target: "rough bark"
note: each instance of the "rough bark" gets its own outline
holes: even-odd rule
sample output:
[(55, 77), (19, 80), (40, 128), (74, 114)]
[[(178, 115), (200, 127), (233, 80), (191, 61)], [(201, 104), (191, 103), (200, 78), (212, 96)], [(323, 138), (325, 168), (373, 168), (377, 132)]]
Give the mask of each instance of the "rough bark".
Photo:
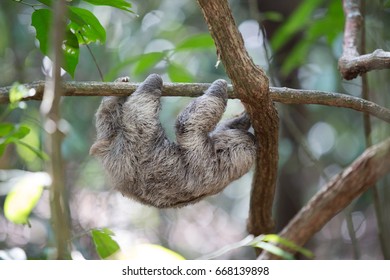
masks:
[(269, 81), (264, 71), (255, 65), (245, 49), (243, 39), (237, 28), (229, 6), (227, 0), (217, 0), (213, 1), (203, 0), (197, 0), (200, 6), (209, 28), (210, 33), (214, 40), (218, 53), (235, 90), (236, 95), (243, 103), (247, 112), (249, 113), (259, 146), (257, 155), (256, 166), (251, 195), (249, 219), (248, 220), (248, 231), (255, 235), (272, 232), (274, 225), (272, 218), (272, 207), (277, 176), (278, 150), (278, 116), (269, 93)]
[(363, 18), (359, 8), (359, 0), (343, 0), (343, 6), (346, 20), (344, 34), (343, 53), (339, 60), (339, 69), (344, 79), (350, 80), (357, 77), (357, 76), (373, 70), (386, 69), (390, 69), (390, 52), (387, 52), (381, 49), (376, 50), (370, 54), (360, 55), (358, 50), (360, 33), (362, 30)]
[[(314, 104), (330, 106), (347, 108), (367, 113), (387, 122), (390, 122), (390, 110), (370, 101), (360, 98), (345, 94), (313, 90), (305, 90), (286, 88), (270, 87), (269, 92), (271, 99), (275, 102), (279, 102), (285, 104)], [(126, 96), (131, 94), (136, 90), (139, 85), (138, 83), (114, 83), (92, 82), (64, 82), (62, 92), (64, 96)], [(163, 96), (177, 96), (196, 97), (201, 95), (212, 84), (204, 83), (164, 83), (163, 90)], [(35, 93), (22, 100), (42, 100), (45, 85), (44, 81), (33, 82), (23, 85)], [(0, 104), (5, 104), (9, 102), (8, 96), (11, 87), (0, 88)], [(233, 87), (229, 84), (228, 89), (229, 98), (237, 98), (238, 96), (235, 92)]]

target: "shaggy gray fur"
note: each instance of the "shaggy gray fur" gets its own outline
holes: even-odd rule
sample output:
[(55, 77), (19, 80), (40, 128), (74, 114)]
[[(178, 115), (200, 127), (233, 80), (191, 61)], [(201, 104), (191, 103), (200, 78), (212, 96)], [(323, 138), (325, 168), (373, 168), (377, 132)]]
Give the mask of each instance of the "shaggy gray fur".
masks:
[[(256, 146), (254, 136), (247, 131), (250, 126), (250, 121), (247, 115), (243, 114), (235, 118), (222, 122), (218, 125), (227, 103), (227, 83), (223, 80), (216, 80), (203, 95), (193, 100), (179, 115), (176, 122), (176, 143), (168, 140), (159, 120), (160, 100), (162, 85), (162, 78), (156, 74), (152, 74), (142, 83), (132, 95), (126, 98), (120, 97), (108, 97), (104, 98), (96, 115), (97, 139), (91, 148), (90, 153), (99, 157), (112, 182), (113, 186), (125, 196), (132, 198), (142, 203), (161, 208), (178, 207), (198, 201), (206, 196), (213, 195), (223, 190), (229, 183), (247, 173), (254, 161), (256, 153)], [(119, 81), (128, 82), (127, 77)]]

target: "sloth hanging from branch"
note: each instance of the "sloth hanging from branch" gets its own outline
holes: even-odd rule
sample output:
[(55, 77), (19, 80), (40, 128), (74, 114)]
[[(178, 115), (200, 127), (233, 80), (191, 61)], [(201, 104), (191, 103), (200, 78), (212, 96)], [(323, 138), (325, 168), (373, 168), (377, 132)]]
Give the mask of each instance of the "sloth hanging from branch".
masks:
[[(227, 83), (223, 80), (216, 80), (203, 95), (193, 100), (178, 116), (175, 124), (176, 136), (176, 142), (169, 141), (159, 120), (161, 90), (163, 84), (160, 75), (152, 74), (143, 82), (130, 97), (107, 97), (103, 99), (96, 116), (97, 140), (90, 149), (90, 153), (100, 159), (114, 187), (125, 196), (136, 200), (142, 203), (160, 208), (179, 207), (196, 202), (207, 196), (216, 194), (223, 190), (228, 184), (248, 172), (254, 161), (256, 154), (256, 144), (254, 136), (249, 132), (250, 120), (246, 113), (234, 118), (219, 123), (227, 104)], [(119, 78), (118, 82), (128, 82), (128, 78)]]

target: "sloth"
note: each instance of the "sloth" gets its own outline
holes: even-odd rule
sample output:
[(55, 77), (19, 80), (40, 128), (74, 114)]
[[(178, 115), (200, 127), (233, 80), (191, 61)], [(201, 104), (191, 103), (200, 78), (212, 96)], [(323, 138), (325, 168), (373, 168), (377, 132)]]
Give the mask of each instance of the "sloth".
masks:
[[(170, 141), (167, 137), (159, 120), (160, 104), (163, 83), (161, 77), (156, 74), (152, 74), (128, 97), (105, 97), (97, 111), (96, 118), (97, 139), (90, 149), (90, 154), (100, 159), (103, 166), (113, 187), (125, 196), (147, 205), (159, 208), (169, 208), (180, 207), (197, 202), (205, 197), (219, 193), (230, 183), (248, 172), (256, 157), (256, 143), (254, 135), (249, 132), (250, 120), (246, 112), (234, 118), (219, 122), (227, 104), (227, 82), (221, 79), (215, 81), (202, 96), (196, 98), (178, 115), (175, 126), (176, 141)], [(128, 82), (128, 78), (121, 78), (115, 81)]]

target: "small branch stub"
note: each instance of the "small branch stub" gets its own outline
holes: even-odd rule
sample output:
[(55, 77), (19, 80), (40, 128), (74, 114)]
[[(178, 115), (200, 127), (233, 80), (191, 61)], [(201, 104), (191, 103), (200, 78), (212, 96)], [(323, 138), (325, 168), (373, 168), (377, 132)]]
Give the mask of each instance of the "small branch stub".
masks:
[(373, 70), (390, 69), (390, 52), (387, 52), (381, 49), (376, 50), (370, 54), (360, 55), (358, 50), (359, 38), (364, 20), (359, 9), (359, 0), (343, 0), (343, 7), (346, 20), (344, 34), (343, 53), (339, 60), (339, 69), (344, 79), (350, 80), (355, 78), (358, 76)]

